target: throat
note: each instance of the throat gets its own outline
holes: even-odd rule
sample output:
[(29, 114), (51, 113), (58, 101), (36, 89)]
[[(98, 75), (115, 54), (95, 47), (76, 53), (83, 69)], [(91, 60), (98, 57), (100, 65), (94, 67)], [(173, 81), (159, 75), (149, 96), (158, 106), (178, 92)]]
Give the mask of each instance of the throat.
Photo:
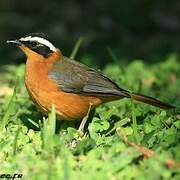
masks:
[(25, 71), (25, 84), (28, 90), (29, 89), (31, 91), (40, 91), (37, 89), (41, 89), (43, 84), (45, 83), (48, 72), (48, 70), (45, 63), (41, 62), (42, 61), (37, 61), (31, 62), (31, 60), (27, 60)]
[(54, 88), (54, 83), (48, 78), (48, 74), (51, 68), (55, 61), (57, 61), (60, 59), (61, 55), (59, 52), (53, 52), (48, 58), (44, 58), (39, 56), (30, 57), (27, 59), (25, 71), (25, 84), (27, 88), (27, 89), (31, 89), (31, 91), (34, 91), (39, 92), (39, 90), (43, 90), (46, 91), (51, 89), (51, 87)]

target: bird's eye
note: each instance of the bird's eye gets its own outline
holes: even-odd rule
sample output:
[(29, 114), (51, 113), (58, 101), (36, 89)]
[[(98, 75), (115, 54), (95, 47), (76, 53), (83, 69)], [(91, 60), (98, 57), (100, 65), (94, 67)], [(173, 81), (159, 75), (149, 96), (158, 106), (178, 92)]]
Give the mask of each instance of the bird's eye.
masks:
[(38, 43), (34, 41), (32, 43), (31, 41), (31, 45), (34, 49), (38, 44)]

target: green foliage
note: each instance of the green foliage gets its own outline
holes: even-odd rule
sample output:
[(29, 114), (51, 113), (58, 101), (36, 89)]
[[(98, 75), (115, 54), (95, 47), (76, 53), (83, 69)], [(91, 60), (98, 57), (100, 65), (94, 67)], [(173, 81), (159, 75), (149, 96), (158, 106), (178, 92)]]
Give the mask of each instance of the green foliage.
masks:
[(19, 63), (25, 61), (21, 54), (15, 49), (8, 47), (5, 42), (6, 40), (15, 39), (32, 32), (43, 32), (48, 34), (51, 41), (66, 55), (70, 54), (69, 46), (73, 47), (73, 43), (77, 40), (79, 36), (84, 36), (86, 40), (80, 57), (87, 56), (92, 56), (93, 58), (94, 64), (101, 66), (110, 62), (107, 56), (104, 46), (109, 46), (116, 52), (119, 57), (125, 58), (131, 60), (135, 58), (143, 58), (150, 62), (158, 61), (158, 57), (166, 57), (169, 53), (174, 52), (179, 54), (180, 50), (180, 39), (179, 35), (180, 27), (180, 21), (179, 0), (172, 0), (170, 4), (168, 0), (161, 0), (157, 1), (153, 0), (126, 1), (114, 0), (112, 2), (108, 0), (99, 1), (91, 0), (92, 1), (72, 0), (53, 0), (53, 4), (48, 0), (32, 0), (27, 2), (22, 0), (13, 1), (11, 0), (0, 0), (0, 37), (1, 41), (0, 56), (1, 59), (0, 64), (15, 63)]
[[(0, 143), (0, 173), (23, 173), (24, 179), (129, 179), (133, 178), (138, 179), (180, 179), (179, 169), (174, 167), (170, 169), (166, 166), (167, 159), (172, 159), (176, 162), (180, 162), (180, 118), (179, 109), (175, 110), (167, 111), (125, 99), (108, 103), (98, 107), (92, 120), (89, 124), (84, 137), (74, 128), (68, 126), (67, 122), (60, 122), (60, 129), (56, 123), (55, 110), (54, 106), (48, 117), (43, 117), (34, 107), (28, 96), (23, 83), (23, 74), (24, 65), (17, 67), (7, 66), (4, 76), (8, 83), (11, 81), (15, 83), (14, 79), (15, 75), (19, 77), (16, 89), (12, 95), (5, 95), (0, 98), (0, 118), (1, 122)], [(136, 60), (125, 66), (118, 64), (110, 64), (105, 67), (104, 73), (116, 81), (122, 87), (129, 87), (129, 90), (134, 91), (144, 92), (144, 94), (155, 96), (167, 102), (180, 106), (180, 96), (179, 92), (180, 78), (179, 80), (180, 64), (174, 55), (159, 64), (147, 65), (140, 60)], [(128, 140), (155, 151), (156, 155), (143, 160), (141, 152), (127, 144), (118, 133), (119, 127), (123, 130)], [(112, 50), (108, 49), (112, 58), (117, 58), (113, 54)], [(73, 142), (77, 143), (76, 147), (71, 146)], [(1, 83), (0, 86), (7, 85), (7, 83)]]

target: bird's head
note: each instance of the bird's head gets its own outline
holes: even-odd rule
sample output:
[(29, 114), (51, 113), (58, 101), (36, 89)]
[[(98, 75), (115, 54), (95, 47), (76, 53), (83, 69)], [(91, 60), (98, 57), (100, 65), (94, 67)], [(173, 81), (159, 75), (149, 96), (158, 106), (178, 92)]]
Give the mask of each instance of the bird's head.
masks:
[(43, 56), (45, 58), (49, 57), (52, 53), (58, 51), (51, 42), (47, 39), (47, 35), (46, 35), (42, 33), (31, 33), (19, 39), (15, 40), (11, 40), (7, 41), (7, 43), (12, 44), (19, 46), (22, 51), (28, 56), (31, 56), (32, 54), (39, 55)]

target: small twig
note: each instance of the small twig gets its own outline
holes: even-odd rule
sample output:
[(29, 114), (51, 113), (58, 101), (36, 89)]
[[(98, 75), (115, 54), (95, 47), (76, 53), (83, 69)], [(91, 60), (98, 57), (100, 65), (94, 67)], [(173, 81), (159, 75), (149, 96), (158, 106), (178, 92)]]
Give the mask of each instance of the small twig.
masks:
[[(149, 158), (156, 155), (157, 157), (157, 154), (155, 153), (156, 152), (145, 147), (143, 147), (132, 142), (128, 140), (128, 139), (123, 129), (124, 128), (118, 128), (117, 131), (118, 134), (122, 140), (124, 142), (130, 146), (138, 150), (144, 157), (145, 158)], [(172, 168), (180, 168), (180, 163), (176, 163), (174, 160), (170, 159), (166, 160), (166, 165), (169, 169)]]
[(142, 153), (145, 158), (148, 158), (154, 155), (155, 153), (155, 152), (147, 148), (141, 146), (129, 141), (123, 129), (122, 128), (118, 128), (117, 130), (118, 134), (124, 142), (130, 146), (134, 147), (136, 149), (140, 152)]

